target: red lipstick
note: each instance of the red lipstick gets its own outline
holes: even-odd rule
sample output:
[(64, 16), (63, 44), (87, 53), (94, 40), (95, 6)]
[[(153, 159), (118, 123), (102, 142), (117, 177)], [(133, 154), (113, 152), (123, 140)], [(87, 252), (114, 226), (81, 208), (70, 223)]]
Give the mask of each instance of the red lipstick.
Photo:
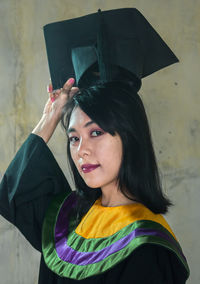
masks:
[(81, 166), (82, 171), (85, 173), (91, 172), (93, 170), (100, 166), (99, 164), (95, 165), (96, 164), (85, 164)]

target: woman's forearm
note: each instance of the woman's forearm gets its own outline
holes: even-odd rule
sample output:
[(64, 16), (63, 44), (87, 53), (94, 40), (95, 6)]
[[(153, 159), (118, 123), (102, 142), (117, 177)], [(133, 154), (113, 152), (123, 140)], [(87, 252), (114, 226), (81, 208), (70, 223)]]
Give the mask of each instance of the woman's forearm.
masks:
[(53, 134), (58, 124), (60, 119), (56, 118), (52, 118), (51, 115), (47, 114), (44, 114), (39, 122), (33, 130), (32, 133), (37, 135), (41, 137), (47, 144)]

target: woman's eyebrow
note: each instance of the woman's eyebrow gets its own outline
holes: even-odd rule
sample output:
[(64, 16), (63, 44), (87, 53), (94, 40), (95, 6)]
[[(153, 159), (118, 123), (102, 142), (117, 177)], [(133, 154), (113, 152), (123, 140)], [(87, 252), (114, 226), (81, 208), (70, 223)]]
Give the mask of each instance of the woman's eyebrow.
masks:
[[(70, 128), (67, 130), (67, 134), (71, 133), (72, 132), (76, 132), (76, 129), (74, 128)], [(95, 123), (95, 122), (91, 120), (92, 121), (87, 122), (83, 127), (87, 127), (92, 124)]]

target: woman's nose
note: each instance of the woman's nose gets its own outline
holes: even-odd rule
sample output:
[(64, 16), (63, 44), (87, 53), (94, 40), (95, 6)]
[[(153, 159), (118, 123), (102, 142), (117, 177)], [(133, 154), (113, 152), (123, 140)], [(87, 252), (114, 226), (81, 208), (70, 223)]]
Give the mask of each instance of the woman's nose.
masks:
[(91, 147), (89, 145), (88, 141), (83, 139), (80, 139), (80, 141), (79, 145), (77, 149), (78, 156), (81, 157), (85, 156), (86, 155), (90, 155), (91, 151)]

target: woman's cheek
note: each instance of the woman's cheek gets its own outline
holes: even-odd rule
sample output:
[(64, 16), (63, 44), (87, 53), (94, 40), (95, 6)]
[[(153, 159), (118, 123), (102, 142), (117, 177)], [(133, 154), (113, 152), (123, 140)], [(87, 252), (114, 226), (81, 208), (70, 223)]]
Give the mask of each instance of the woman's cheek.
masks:
[(77, 164), (76, 162), (77, 158), (76, 160), (75, 149), (72, 147), (70, 147), (70, 151), (71, 157), (72, 159), (75, 164), (76, 166)]

